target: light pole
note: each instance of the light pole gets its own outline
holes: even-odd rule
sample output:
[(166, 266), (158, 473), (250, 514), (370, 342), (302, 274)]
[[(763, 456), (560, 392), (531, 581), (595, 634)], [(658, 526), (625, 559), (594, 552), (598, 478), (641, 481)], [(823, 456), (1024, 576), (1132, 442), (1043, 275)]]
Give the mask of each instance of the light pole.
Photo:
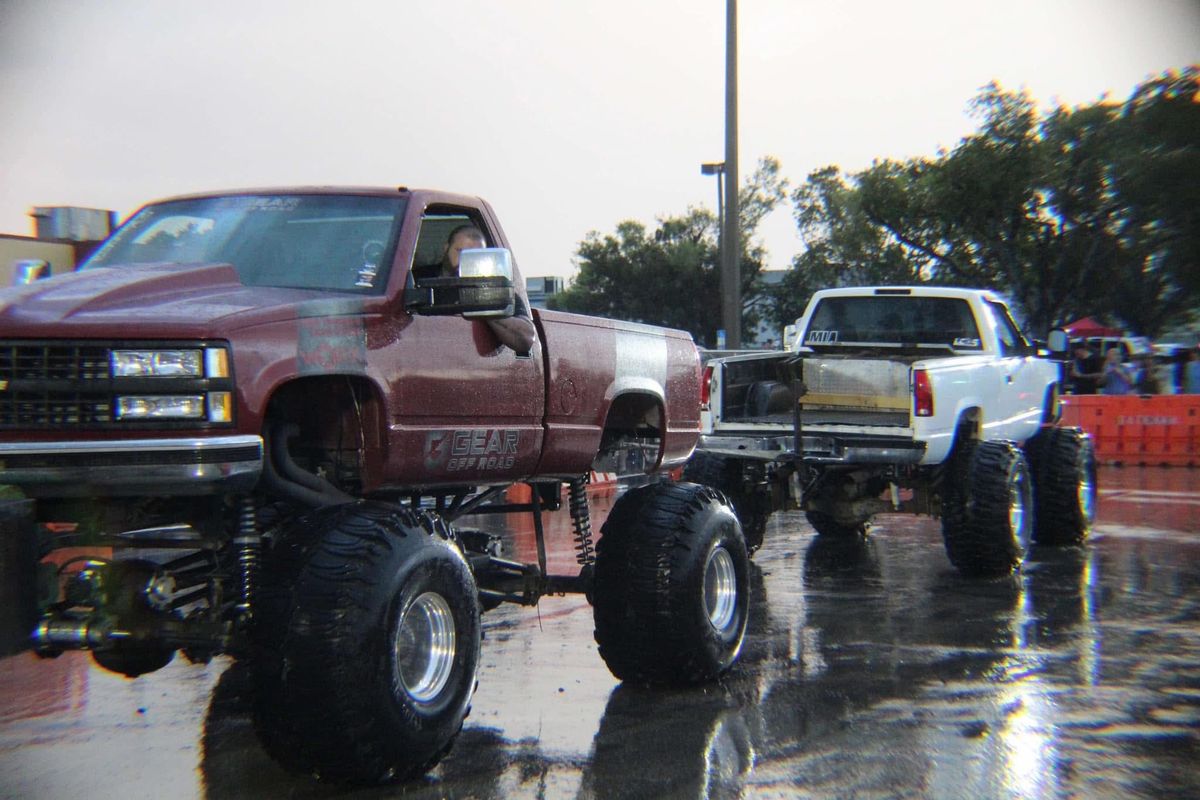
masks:
[(727, 0), (726, 15), (725, 155), (723, 169), (723, 180), (729, 189), (723, 219), (721, 287), (722, 285), (722, 320), (726, 331), (727, 345), (730, 349), (740, 349), (742, 312), (741, 304), (740, 257), (741, 252), (738, 196), (737, 91), (737, 25), (736, 0)]

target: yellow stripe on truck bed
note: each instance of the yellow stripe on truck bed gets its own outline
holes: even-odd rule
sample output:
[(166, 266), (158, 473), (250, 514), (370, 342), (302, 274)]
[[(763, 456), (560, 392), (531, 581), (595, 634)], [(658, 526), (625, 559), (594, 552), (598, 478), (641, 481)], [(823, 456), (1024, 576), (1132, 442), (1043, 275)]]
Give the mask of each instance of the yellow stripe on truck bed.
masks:
[(802, 406), (818, 405), (844, 407), (852, 407), (864, 409), (909, 410), (911, 406), (911, 399), (907, 396), (879, 396), (852, 394), (808, 393), (801, 397), (799, 401)]

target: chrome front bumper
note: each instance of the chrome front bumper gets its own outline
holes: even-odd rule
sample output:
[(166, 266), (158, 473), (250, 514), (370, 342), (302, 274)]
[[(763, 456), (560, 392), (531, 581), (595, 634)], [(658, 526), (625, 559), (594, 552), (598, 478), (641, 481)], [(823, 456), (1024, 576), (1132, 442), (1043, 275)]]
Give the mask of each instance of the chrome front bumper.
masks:
[(250, 490), (257, 483), (263, 465), (263, 439), (257, 434), (206, 438), (145, 439), (101, 441), (19, 442), (0, 443), (0, 484), (19, 486), (29, 497), (163, 495), (198, 495)]

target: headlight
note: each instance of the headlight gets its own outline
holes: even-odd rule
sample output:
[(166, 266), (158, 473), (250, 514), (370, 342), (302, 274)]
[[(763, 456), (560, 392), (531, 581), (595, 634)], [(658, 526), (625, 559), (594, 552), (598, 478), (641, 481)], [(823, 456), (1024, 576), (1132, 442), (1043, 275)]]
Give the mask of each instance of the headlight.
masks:
[(203, 350), (115, 350), (111, 352), (111, 368), (113, 377), (204, 377), (204, 365)]
[(197, 419), (205, 417), (205, 401), (202, 395), (139, 395), (117, 397), (116, 417), (125, 420), (138, 419)]
[(109, 366), (115, 387), (112, 411), (114, 419), (125, 422), (171, 422), (200, 421), (223, 425), (232, 424), (234, 413), (234, 396), (232, 391), (230, 350), (224, 346), (206, 346), (198, 343), (190, 346), (131, 348), (109, 350)]

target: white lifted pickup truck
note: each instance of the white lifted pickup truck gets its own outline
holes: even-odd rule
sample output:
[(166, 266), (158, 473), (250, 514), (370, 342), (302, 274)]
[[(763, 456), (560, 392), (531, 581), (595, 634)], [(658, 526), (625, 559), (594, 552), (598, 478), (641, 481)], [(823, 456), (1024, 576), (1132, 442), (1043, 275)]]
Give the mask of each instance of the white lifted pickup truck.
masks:
[(1088, 536), (1095, 513), (1095, 456), (1088, 436), (1079, 429), (1059, 427), (1059, 394), (1066, 335), (1057, 329), (1049, 334), (1050, 359), (1019, 330), (1003, 301), (989, 291), (932, 287), (871, 287), (822, 290), (813, 295), (786, 351), (742, 354), (708, 360), (704, 370), (701, 444), (685, 470), (685, 479), (715, 486), (733, 501), (751, 549), (761, 545), (770, 512), (801, 507), (819, 536), (862, 537), (875, 513), (910, 512), (940, 517), (949, 560), (964, 574), (983, 576), (1006, 575), (1019, 567), (1030, 544), (1078, 544)]

